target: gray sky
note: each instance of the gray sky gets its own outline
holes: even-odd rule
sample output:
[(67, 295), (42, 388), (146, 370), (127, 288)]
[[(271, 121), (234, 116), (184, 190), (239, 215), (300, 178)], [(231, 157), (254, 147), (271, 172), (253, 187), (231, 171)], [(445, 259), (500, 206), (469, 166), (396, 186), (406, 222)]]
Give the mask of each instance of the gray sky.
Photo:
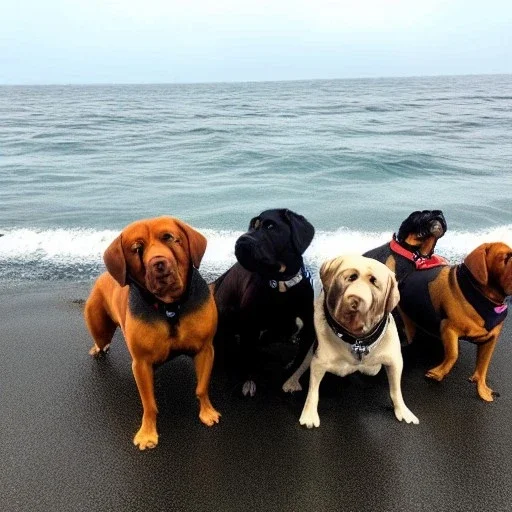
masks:
[(195, 0), (1, 0), (0, 5), (0, 84), (109, 83), (145, 83), (243, 81), (460, 74), (512, 73), (512, 0), (308, 0)]

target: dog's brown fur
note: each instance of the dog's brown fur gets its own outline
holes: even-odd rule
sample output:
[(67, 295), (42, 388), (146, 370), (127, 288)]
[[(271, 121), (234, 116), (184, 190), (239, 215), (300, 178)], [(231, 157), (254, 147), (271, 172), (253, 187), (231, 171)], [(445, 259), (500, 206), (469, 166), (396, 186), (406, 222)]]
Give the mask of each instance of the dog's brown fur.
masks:
[(132, 312), (129, 300), (130, 288), (127, 284), (130, 278), (139, 287), (148, 291), (164, 304), (171, 304), (183, 297), (186, 292), (192, 266), (198, 268), (206, 248), (206, 239), (186, 223), (171, 217), (162, 217), (134, 222), (126, 227), (105, 251), (104, 260), (108, 271), (98, 278), (85, 305), (85, 319), (95, 343), (89, 353), (96, 358), (107, 350), (117, 326), (121, 328), (132, 359), (132, 369), (141, 399), (143, 408), (142, 424), (133, 441), (141, 450), (155, 447), (158, 442), (156, 423), (157, 408), (154, 392), (153, 365), (167, 361), (171, 353), (183, 351), (193, 354), (197, 379), (196, 393), (200, 404), (199, 419), (209, 427), (219, 421), (220, 414), (214, 409), (209, 399), (208, 390), (214, 354), (213, 339), (217, 324), (217, 311), (211, 292), (207, 291), (207, 297), (190, 312), (181, 316), (178, 323), (171, 329), (165, 317), (149, 320)]
[[(436, 312), (443, 312), (445, 317), (441, 322), (441, 337), (445, 352), (444, 359), (440, 364), (427, 372), (426, 376), (439, 382), (450, 372), (458, 358), (458, 338), (468, 339), (478, 344), (476, 366), (475, 370), (469, 381), (476, 382), (478, 395), (485, 401), (493, 401), (493, 390), (486, 385), (487, 370), (504, 323), (499, 324), (488, 332), (484, 326), (484, 320), (466, 300), (459, 287), (453, 267), (447, 266), (441, 270), (439, 274), (429, 285), (429, 294)], [(501, 304), (507, 296), (512, 295), (512, 249), (504, 243), (485, 243), (476, 248), (463, 261), (478, 284), (480, 292), (496, 304)], [(414, 338), (416, 327), (409, 317), (401, 311), (407, 336), (410, 342)]]

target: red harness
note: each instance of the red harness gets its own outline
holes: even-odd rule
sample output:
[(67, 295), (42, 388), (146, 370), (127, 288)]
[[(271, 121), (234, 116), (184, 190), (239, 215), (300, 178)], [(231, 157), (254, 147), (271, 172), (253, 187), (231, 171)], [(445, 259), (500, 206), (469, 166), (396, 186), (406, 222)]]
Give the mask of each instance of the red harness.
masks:
[(419, 253), (414, 253), (408, 250), (403, 247), (393, 239), (390, 243), (390, 249), (394, 252), (402, 256), (411, 261), (415, 264), (417, 270), (423, 270), (439, 266), (448, 265), (450, 264), (446, 259), (441, 256), (433, 254), (429, 257), (425, 257), (418, 254)]

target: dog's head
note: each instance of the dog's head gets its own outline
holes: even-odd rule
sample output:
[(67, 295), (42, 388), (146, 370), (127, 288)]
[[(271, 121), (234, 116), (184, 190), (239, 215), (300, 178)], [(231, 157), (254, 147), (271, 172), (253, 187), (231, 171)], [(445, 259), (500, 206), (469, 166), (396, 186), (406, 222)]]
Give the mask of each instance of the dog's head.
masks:
[(504, 297), (512, 295), (512, 249), (507, 245), (500, 242), (494, 243), (484, 243), (468, 254), (464, 261), (465, 264), (477, 282), (486, 290), (498, 292), (503, 297), (498, 297), (501, 301)]
[(421, 255), (429, 257), (433, 254), (437, 240), (443, 236), (447, 230), (447, 223), (441, 210), (424, 210), (412, 212), (402, 223), (396, 235), (396, 241), (401, 244), (405, 244), (414, 247)]
[(180, 220), (170, 217), (160, 217), (156, 218), (137, 221), (127, 226), (105, 251), (104, 259), (108, 272), (123, 286), (127, 284), (129, 277), (164, 302), (172, 302), (178, 300), (185, 291), (191, 266), (198, 268), (205, 251), (207, 243), (205, 237), (188, 225)]
[(320, 276), (323, 286), (326, 306), (333, 319), (353, 335), (360, 336), (371, 332), (383, 317), (395, 308), (399, 300), (398, 286), (393, 272), (381, 262), (367, 257), (356, 255), (345, 255), (324, 262), (320, 270)]
[(272, 209), (265, 211), (250, 221), (248, 231), (237, 240), (235, 246), (235, 254), (238, 261), (243, 267), (252, 272), (257, 272), (264, 275), (275, 275), (281, 273), (296, 273), (302, 265), (302, 255), (312, 241), (314, 234), (314, 227), (302, 216), (287, 209)]

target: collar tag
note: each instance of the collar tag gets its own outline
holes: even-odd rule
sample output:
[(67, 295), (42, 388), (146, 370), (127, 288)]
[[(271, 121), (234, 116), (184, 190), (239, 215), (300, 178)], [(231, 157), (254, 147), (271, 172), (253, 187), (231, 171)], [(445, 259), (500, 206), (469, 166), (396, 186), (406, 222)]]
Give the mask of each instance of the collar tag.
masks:
[(289, 279), (284, 281), (270, 280), (268, 281), (269, 285), (272, 289), (277, 289), (278, 287), (280, 291), (285, 291), (293, 287), (298, 284), (304, 279), (308, 280), (313, 287), (312, 277), (310, 271), (303, 265), (300, 270), (293, 277)]
[(351, 350), (353, 354), (357, 357), (359, 361), (362, 361), (363, 356), (365, 356), (369, 354), (369, 346), (365, 346), (361, 345), (359, 341), (355, 343), (357, 344), (351, 345)]

